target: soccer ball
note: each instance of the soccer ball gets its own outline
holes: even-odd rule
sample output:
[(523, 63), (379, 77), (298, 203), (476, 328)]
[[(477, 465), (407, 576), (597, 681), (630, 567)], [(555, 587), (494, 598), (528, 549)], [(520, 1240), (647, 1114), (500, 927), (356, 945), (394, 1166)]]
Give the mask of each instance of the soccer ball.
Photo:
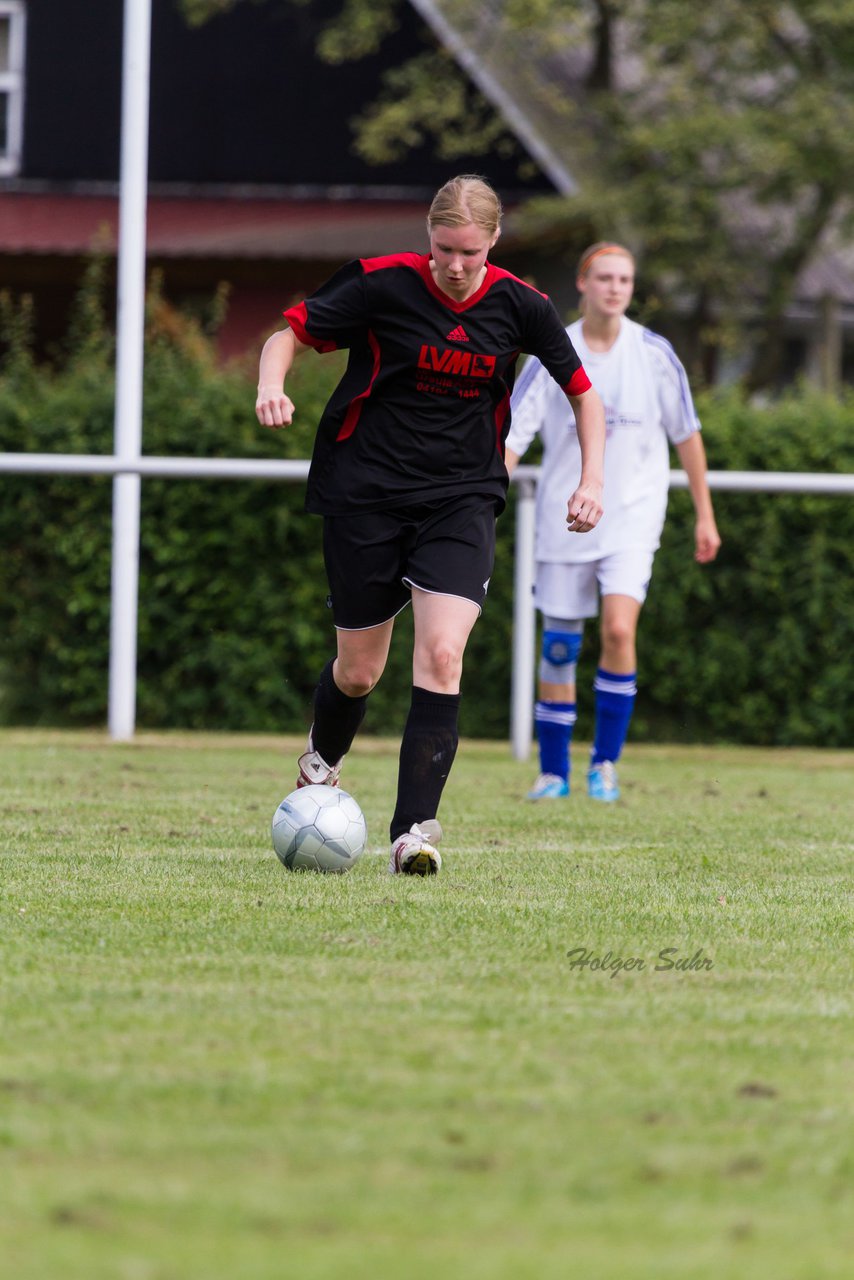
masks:
[(339, 788), (325, 785), (309, 785), (292, 791), (279, 805), (272, 819), (272, 839), (274, 850), (281, 861), (288, 869), (340, 873), (348, 871), (363, 853), (367, 838), (366, 822), (360, 806), (352, 796)]

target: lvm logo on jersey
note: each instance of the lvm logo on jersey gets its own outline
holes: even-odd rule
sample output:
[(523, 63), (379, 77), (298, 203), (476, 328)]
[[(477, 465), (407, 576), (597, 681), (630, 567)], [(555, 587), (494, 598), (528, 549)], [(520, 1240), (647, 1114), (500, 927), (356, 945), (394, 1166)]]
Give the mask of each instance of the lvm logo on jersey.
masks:
[(440, 349), (434, 346), (425, 344), (421, 346), (418, 361), (418, 368), (436, 372), (472, 377), (491, 378), (495, 370), (496, 357), (480, 353), (456, 350), (449, 348)]

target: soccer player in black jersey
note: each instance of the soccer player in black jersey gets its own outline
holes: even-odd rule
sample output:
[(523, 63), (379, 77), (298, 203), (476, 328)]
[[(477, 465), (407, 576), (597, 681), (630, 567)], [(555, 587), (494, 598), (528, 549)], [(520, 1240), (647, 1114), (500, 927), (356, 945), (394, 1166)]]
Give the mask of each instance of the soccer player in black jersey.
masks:
[(446, 183), (435, 196), (428, 215), (429, 254), (405, 253), (347, 263), (307, 300), (283, 312), (289, 326), (269, 337), (261, 353), (256, 413), (260, 424), (276, 430), (290, 424), (295, 409), (283, 386), (295, 357), (306, 350), (349, 349), (348, 366), (319, 423), (307, 487), (306, 509), (323, 516), (323, 547), (337, 637), (337, 656), (324, 666), (314, 695), (314, 717), (297, 784), (337, 784), (342, 763), (364, 716), (367, 698), (385, 669), (396, 614), (411, 601), (414, 621), (413, 695), (401, 745), (396, 806), (390, 825), (392, 873), (431, 875), (440, 869), (438, 806), (457, 749), (461, 670), (466, 642), (483, 604), (494, 560), (496, 516), (503, 510), (509, 480), (503, 457), (516, 362), (521, 352), (535, 354), (564, 391), (574, 412), (582, 454), (581, 480), (568, 498), (567, 527), (572, 534), (594, 529), (601, 515), (605, 425), (603, 408), (549, 298), (487, 260), (500, 232), (501, 206), (495, 191), (481, 178), (465, 174)]

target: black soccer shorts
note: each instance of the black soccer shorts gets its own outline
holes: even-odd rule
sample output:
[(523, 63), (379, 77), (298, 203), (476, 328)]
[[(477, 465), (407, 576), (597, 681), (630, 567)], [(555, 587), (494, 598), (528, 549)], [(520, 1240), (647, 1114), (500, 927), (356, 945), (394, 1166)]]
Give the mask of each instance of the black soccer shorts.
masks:
[(346, 630), (367, 629), (392, 619), (411, 599), (411, 586), (433, 593), (463, 597), (482, 607), (493, 567), (495, 550), (496, 502), (492, 496), (466, 495), (429, 503), (412, 505), (403, 510), (387, 510), (324, 517), (323, 550), (335, 627)]

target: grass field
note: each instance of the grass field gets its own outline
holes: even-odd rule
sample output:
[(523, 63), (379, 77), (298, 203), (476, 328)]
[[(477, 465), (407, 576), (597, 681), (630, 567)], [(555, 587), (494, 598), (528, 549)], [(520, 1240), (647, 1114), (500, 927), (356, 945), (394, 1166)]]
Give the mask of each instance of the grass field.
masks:
[[(386, 832), (396, 774), (396, 743), (363, 740), (348, 760), (344, 778), (369, 818), (369, 852), (347, 877), (289, 874), (270, 852), (269, 818), (291, 783), (299, 740), (147, 734), (121, 747), (94, 733), (0, 731), (0, 1274), (4, 1280), (272, 1280), (287, 1277), (645, 1280), (748, 1277), (764, 1280), (821, 1280), (854, 1275), (854, 1072), (851, 854), (854, 753), (630, 746), (620, 772), (625, 798), (610, 808), (578, 796), (537, 808), (522, 801), (533, 766), (512, 761), (507, 744), (463, 742), (443, 804), (445, 870), (435, 882), (388, 878)], [(580, 950), (612, 967), (579, 966)]]

